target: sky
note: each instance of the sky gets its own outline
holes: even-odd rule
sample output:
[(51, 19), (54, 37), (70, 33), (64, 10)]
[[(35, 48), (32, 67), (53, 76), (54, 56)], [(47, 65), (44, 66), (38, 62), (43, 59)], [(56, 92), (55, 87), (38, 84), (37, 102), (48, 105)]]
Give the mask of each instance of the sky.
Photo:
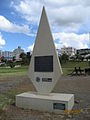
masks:
[(45, 6), (46, 11), (48, 18), (51, 30), (56, 48), (59, 49), (63, 47), (73, 47), (77, 49), (90, 48), (89, 31), (90, 33), (90, 0), (0, 0), (0, 50), (5, 51), (5, 50), (10, 51), (11, 51), (19, 46), (20, 46), (26, 51), (32, 51), (34, 45), (35, 39), (37, 32), (41, 14), (43, 6)]

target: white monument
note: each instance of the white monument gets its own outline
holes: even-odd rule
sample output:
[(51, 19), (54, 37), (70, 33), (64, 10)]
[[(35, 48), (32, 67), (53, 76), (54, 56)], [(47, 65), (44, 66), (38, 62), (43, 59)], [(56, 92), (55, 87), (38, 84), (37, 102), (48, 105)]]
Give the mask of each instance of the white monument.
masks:
[(23, 108), (33, 109), (36, 110), (52, 112), (60, 112), (64, 110), (71, 110), (74, 104), (74, 95), (72, 94), (50, 93), (53, 89), (58, 80), (60, 80), (60, 79), (62, 72), (61, 66), (58, 58), (54, 43), (52, 35), (50, 29), (47, 17), (44, 6), (43, 9), (39, 26), (37, 34), (33, 51), (29, 68), (29, 77), (32, 82), (34, 85), (37, 91), (38, 92), (28, 92), (20, 94), (16, 96), (16, 106)]

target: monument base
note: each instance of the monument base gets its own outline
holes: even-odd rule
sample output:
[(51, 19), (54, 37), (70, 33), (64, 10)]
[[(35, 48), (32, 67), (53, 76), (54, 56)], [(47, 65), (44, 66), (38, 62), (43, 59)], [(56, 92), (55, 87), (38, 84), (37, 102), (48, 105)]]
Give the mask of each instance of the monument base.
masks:
[(65, 94), (55, 93), (51, 93), (48, 95), (41, 95), (36, 92), (27, 92), (17, 95), (16, 96), (16, 106), (21, 107), (19, 108), (30, 109), (44, 111), (48, 112), (52, 112), (59, 113), (65, 110), (71, 110), (74, 105), (74, 95), (72, 94)]

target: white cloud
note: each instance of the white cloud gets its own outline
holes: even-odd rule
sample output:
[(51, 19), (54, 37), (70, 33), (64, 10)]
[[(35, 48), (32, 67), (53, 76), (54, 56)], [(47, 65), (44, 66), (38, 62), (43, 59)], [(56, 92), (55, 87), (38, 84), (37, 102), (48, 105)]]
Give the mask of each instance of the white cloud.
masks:
[[(90, 0), (55, 0), (19, 0), (21, 1), (17, 4), (12, 4), (12, 6), (19, 14), (20, 12), (21, 17), (25, 19), (29, 24), (35, 24), (35, 25), (39, 23), (39, 21), (41, 13), (42, 8), (43, 4), (46, 8), (46, 10), (49, 20), (49, 22), (51, 26), (52, 31), (54, 34), (55, 44), (57, 48), (60, 48), (64, 46), (71, 46), (77, 48), (88, 48), (88, 42), (89, 44), (88, 38), (88, 34), (77, 34), (75, 34), (80, 32), (82, 33), (86, 32), (87, 33), (90, 31), (90, 28), (87, 26), (90, 26)], [(28, 47), (32, 50), (33, 49), (33, 45), (32, 45)]]
[(29, 26), (25, 25), (21, 26), (13, 23), (11, 22), (3, 16), (0, 16), (0, 30), (8, 32), (17, 33), (23, 33), (29, 35), (30, 35), (30, 31)]
[(5, 45), (5, 41), (2, 37), (2, 36), (0, 32), (0, 48), (1, 48)]
[[(63, 33), (53, 33), (53, 37), (55, 45), (57, 49), (61, 49), (63, 47), (73, 47), (77, 49), (88, 48), (89, 40), (89, 35), (87, 34), (82, 34), (78, 35), (80, 34), (71, 33), (67, 33), (61, 32)], [(33, 51), (34, 44), (33, 44), (29, 46), (27, 51)]]
[(33, 44), (29, 46), (27, 50), (28, 51), (33, 51), (34, 44)]
[(22, 1), (22, 0), (20, 2), (20, 4), (16, 5), (13, 4), (12, 6), (16, 9), (17, 12), (21, 13), (22, 17), (26, 19), (29, 23), (35, 23), (39, 20), (40, 14), (40, 7), (42, 10), (42, 5), (40, 1), (30, 0), (26, 0)]
[(55, 41), (56, 48), (59, 48), (60, 50), (60, 48), (65, 46), (66, 47), (73, 47), (79, 49), (84, 48), (88, 48), (89, 40), (89, 35), (87, 34), (82, 34), (78, 35), (80, 34), (70, 33), (66, 33), (62, 32), (64, 33), (55, 33), (53, 34)]
[(43, 0), (45, 1), (39, 0), (21, 0), (19, 4), (16, 5), (14, 4), (11, 5), (15, 8), (15, 10), (19, 12), (23, 18), (25, 18), (30, 24), (31, 22), (36, 24), (37, 23), (38, 23), (40, 17), (42, 6), (45, 5), (49, 19), (51, 25), (52, 24), (55, 29), (56, 29), (56, 27), (60, 30), (58, 31), (70, 32), (74, 31), (74, 32), (78, 31), (78, 30), (82, 23), (84, 23), (89, 19), (90, 15), (90, 1), (88, 0), (73, 0), (73, 3), (72, 0)]

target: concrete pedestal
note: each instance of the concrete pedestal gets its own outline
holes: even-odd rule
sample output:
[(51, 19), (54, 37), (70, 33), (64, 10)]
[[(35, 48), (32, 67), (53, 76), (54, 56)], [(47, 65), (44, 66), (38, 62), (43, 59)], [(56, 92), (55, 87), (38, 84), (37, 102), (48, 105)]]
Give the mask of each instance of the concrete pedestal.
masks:
[(64, 110), (71, 110), (74, 105), (74, 95), (72, 94), (65, 94), (55, 93), (51, 93), (48, 95), (40, 95), (36, 93), (38, 92), (27, 92), (17, 95), (16, 96), (16, 106), (21, 107), (19, 108), (30, 109), (43, 111), (52, 112), (58, 113)]

